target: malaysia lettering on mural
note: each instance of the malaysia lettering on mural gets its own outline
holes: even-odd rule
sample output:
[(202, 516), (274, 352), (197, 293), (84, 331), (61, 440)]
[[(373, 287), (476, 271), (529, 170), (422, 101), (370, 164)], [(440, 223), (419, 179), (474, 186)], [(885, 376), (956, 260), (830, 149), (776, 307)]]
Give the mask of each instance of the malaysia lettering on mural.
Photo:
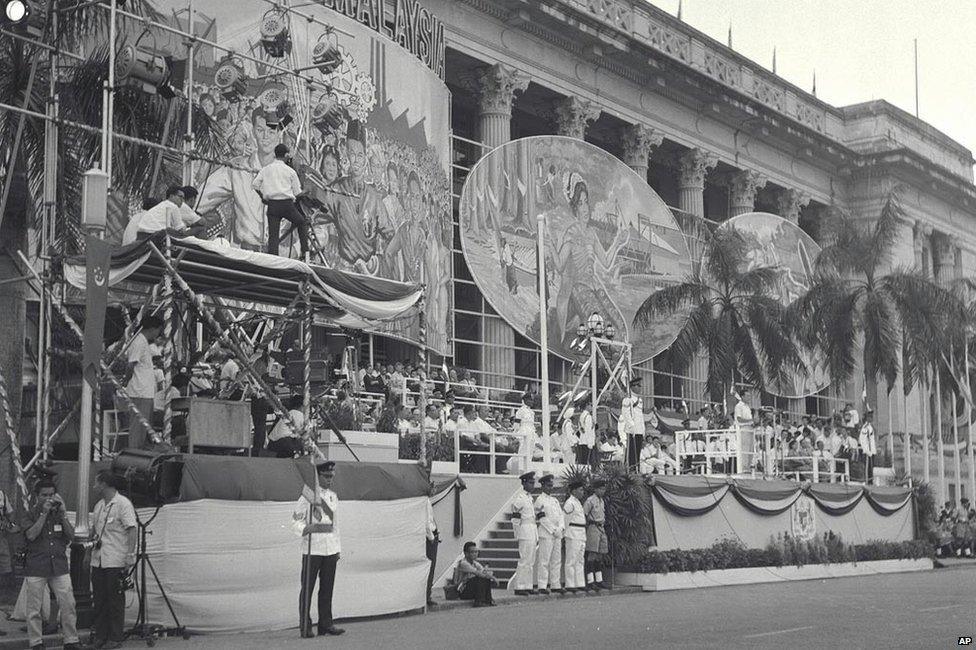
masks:
[(386, 36), (410, 52), (436, 73), (443, 79), (445, 55), (444, 25), (438, 18), (416, 0), (395, 0), (391, 3), (381, 0), (321, 0), (322, 5), (340, 13)]

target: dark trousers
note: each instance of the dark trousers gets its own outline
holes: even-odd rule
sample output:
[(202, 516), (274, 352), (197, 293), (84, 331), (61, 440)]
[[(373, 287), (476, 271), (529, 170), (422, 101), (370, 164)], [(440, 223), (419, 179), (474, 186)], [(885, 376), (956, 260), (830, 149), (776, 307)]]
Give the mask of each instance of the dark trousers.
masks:
[(582, 445), (578, 445), (575, 447), (576, 453), (576, 462), (580, 465), (590, 465), (592, 462), (592, 448)]
[(252, 397), (250, 405), (250, 410), (254, 432), (252, 446), (252, 456), (258, 456), (265, 445), (267, 424), (267, 416), (271, 411), (271, 407), (268, 401), (262, 397)]
[(93, 627), (96, 641), (122, 641), (125, 612), (125, 595), (120, 586), (121, 577), (124, 573), (125, 568), (107, 568), (91, 567), (91, 576), (94, 616)]
[(427, 581), (426, 598), (427, 602), (431, 602), (431, 595), (436, 563), (438, 547), (440, 542), (439, 535), (435, 532), (435, 540), (426, 540), (426, 556), (430, 561), (430, 566)]
[(285, 219), (297, 227), (299, 235), (301, 250), (303, 255), (308, 252), (309, 226), (305, 217), (298, 209), (294, 201), (290, 199), (271, 200), (266, 200), (269, 232), (267, 253), (277, 255), (279, 250), (281, 220)]
[(298, 438), (290, 437), (285, 437), (268, 443), (268, 450), (274, 452), (277, 458), (292, 458), (299, 454), (303, 451), (303, 444)]
[(476, 603), (493, 603), (492, 594), (491, 583), (487, 578), (479, 577), (471, 577), (464, 585), (463, 590), (459, 590), (459, 597), (463, 600), (472, 600)]
[(300, 596), (300, 619), (303, 630), (311, 631), (312, 625), (310, 613), (311, 595), (317, 580), (319, 584), (317, 603), (318, 611), (318, 622), (317, 627), (320, 632), (333, 627), (332, 602), (337, 563), (340, 555), (334, 554), (329, 556), (313, 555), (303, 555), (301, 580), (302, 584)]

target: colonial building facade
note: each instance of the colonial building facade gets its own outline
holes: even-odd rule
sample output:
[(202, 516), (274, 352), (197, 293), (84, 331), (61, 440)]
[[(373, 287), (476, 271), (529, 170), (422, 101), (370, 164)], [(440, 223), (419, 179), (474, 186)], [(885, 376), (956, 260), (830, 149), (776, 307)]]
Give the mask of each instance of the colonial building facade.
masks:
[[(549, 133), (581, 138), (612, 153), (636, 171), (670, 205), (687, 233), (703, 220), (717, 222), (750, 211), (772, 212), (790, 220), (818, 239), (821, 219), (833, 205), (866, 220), (876, 218), (890, 189), (900, 186), (907, 217), (892, 265), (915, 265), (941, 280), (972, 274), (976, 264), (976, 199), (971, 152), (931, 126), (882, 100), (835, 108), (651, 4), (634, 0), (427, 0), (427, 7), (444, 21), (447, 44), (446, 79), (453, 95), (452, 126), (455, 138), (455, 192), (459, 195), (466, 172), (484, 152), (515, 138)], [(455, 362), (479, 371), (483, 383), (501, 387), (538, 377), (538, 349), (497, 315), (481, 296), (469, 273), (455, 235)], [(916, 388), (905, 399), (900, 384), (890, 395), (878, 394), (874, 407), (881, 432), (935, 432), (937, 409), (932, 392)], [(642, 370), (654, 379), (644, 382), (647, 396), (701, 400), (701, 367), (689, 369), (685, 378), (669, 367), (666, 353)], [(774, 405), (796, 412), (831, 412), (839, 400), (860, 401), (861, 382), (803, 400), (777, 400)], [(969, 492), (967, 464), (958, 479), (947, 451), (948, 495)], [(554, 379), (570, 380), (571, 366), (553, 359)], [(920, 478), (926, 475), (920, 449), (915, 451), (911, 472)], [(896, 435), (896, 467), (904, 470), (902, 437)], [(951, 440), (951, 408), (946, 404), (941, 424)], [(968, 426), (959, 426), (959, 439), (968, 438)]]

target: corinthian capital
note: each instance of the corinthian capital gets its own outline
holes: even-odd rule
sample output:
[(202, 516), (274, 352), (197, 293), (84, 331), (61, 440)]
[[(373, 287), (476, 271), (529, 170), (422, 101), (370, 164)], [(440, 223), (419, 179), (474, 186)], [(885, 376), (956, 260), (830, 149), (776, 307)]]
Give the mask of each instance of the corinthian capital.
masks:
[(780, 216), (794, 223), (798, 223), (800, 209), (810, 203), (810, 196), (806, 193), (800, 190), (792, 189), (783, 189), (777, 198), (778, 211)]
[(678, 159), (680, 176), (678, 185), (682, 188), (704, 188), (705, 176), (708, 170), (715, 167), (717, 163), (717, 157), (701, 149), (695, 148), (687, 151), (680, 155)]
[(642, 124), (630, 124), (623, 127), (620, 132), (620, 139), (623, 162), (629, 166), (647, 168), (648, 160), (653, 150), (663, 142), (663, 134), (656, 130)]
[(502, 64), (495, 64), (483, 68), (479, 71), (474, 82), (476, 92), (480, 99), (480, 113), (491, 113), (511, 115), (513, 101), (516, 93), (524, 91), (527, 87), (529, 82), (529, 76), (523, 72)]
[(556, 101), (553, 107), (559, 135), (583, 139), (590, 122), (594, 121), (599, 116), (601, 109), (596, 103), (576, 97), (567, 97)]
[(731, 176), (730, 183), (731, 202), (733, 206), (747, 206), (751, 211), (754, 207), (756, 195), (759, 189), (763, 188), (767, 182), (767, 178), (763, 175), (757, 172), (750, 170), (741, 170), (736, 172)]

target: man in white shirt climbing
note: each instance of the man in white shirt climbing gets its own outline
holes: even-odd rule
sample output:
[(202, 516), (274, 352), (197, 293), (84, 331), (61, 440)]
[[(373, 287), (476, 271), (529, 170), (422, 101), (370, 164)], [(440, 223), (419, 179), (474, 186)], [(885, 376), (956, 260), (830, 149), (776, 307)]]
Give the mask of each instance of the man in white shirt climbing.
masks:
[(308, 243), (309, 227), (307, 219), (298, 209), (295, 201), (303, 192), (297, 173), (285, 161), (289, 153), (288, 146), (279, 143), (274, 150), (275, 160), (261, 169), (252, 183), (252, 187), (258, 194), (267, 207), (267, 217), (269, 230), (267, 252), (274, 255), (278, 255), (280, 236), (280, 227), (282, 219), (289, 221), (298, 228), (302, 257), (306, 258), (308, 251)]

